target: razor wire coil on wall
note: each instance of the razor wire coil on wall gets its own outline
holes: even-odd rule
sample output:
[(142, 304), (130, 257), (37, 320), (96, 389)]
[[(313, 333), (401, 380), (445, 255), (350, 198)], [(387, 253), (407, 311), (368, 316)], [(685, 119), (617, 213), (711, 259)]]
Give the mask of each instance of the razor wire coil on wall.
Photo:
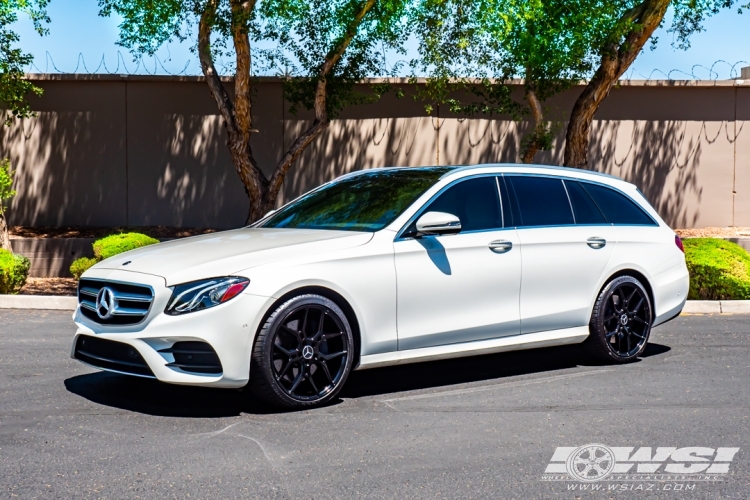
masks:
[[(168, 69), (158, 55), (150, 56), (151, 62), (147, 62), (148, 57), (139, 57), (134, 60), (135, 67), (129, 68), (121, 51), (117, 51), (117, 64), (113, 70), (107, 65), (104, 53), (93, 71), (88, 68), (83, 53), (79, 52), (75, 66), (72, 71), (61, 70), (55, 63), (53, 58), (49, 51), (45, 51), (45, 61), (43, 69), (33, 62), (29, 65), (28, 73), (88, 74), (166, 75), (173, 76), (201, 76), (202, 72), (192, 60), (187, 60), (181, 70), (176, 72)], [(733, 63), (723, 60), (717, 60), (709, 66), (694, 64), (688, 72), (676, 68), (666, 71), (655, 68), (647, 76), (633, 67), (624, 73), (622, 80), (674, 80), (676, 75), (680, 80), (713, 81), (721, 79), (717, 68), (728, 67), (728, 79), (736, 79), (740, 77), (740, 68), (750, 66), (749, 62), (743, 60)], [(229, 72), (230, 65), (220, 63), (220, 73), (225, 74)], [(707, 71), (707, 75), (701, 73)]]

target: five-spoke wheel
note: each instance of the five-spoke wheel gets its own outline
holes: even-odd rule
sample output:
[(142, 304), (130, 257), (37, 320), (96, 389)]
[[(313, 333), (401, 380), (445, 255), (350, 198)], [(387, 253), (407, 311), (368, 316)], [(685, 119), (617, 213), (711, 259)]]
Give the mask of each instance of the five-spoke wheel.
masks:
[(652, 317), (651, 301), (647, 292), (643, 286), (636, 278), (629, 276), (620, 276), (607, 284), (601, 292), (594, 307), (590, 324), (590, 336), (583, 345), (600, 360), (619, 363), (631, 361), (643, 352), (647, 343), (651, 329)]
[(324, 297), (310, 294), (297, 296), (282, 304), (271, 314), (258, 336), (253, 354), (251, 370), (251, 386), (254, 393), (270, 403), (290, 408), (303, 408), (320, 405), (332, 399), (341, 388), (351, 369), (353, 348), (353, 340), (351, 328), (345, 314), (334, 302)]

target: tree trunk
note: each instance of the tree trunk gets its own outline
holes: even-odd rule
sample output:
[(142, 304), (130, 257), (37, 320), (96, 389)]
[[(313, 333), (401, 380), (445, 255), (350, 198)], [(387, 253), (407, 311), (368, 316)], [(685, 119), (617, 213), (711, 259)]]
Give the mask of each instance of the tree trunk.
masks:
[(530, 107), (534, 121), (534, 129), (533, 134), (526, 142), (522, 155), (522, 162), (526, 164), (532, 163), (536, 154), (543, 146), (542, 140), (547, 135), (547, 130), (544, 118), (542, 106), (534, 90), (528, 87), (525, 93), (526, 99)]
[(10, 243), (9, 233), (6, 219), (4, 213), (0, 210), (0, 248), (5, 250), (12, 251)]
[(564, 157), (564, 166), (588, 169), (588, 149), (593, 118), (600, 105), (612, 87), (630, 66), (654, 31), (659, 26), (670, 3), (670, 0), (644, 0), (642, 3), (625, 13), (621, 20), (632, 23), (629, 30), (622, 39), (614, 42), (602, 52), (600, 66), (577, 100), (572, 110), (566, 134), (566, 143)]
[(331, 73), (353, 39), (362, 20), (375, 4), (375, 0), (366, 0), (341, 39), (326, 55), (319, 72), (314, 103), (315, 118), (311, 127), (299, 136), (281, 158), (269, 180), (260, 169), (253, 155), (250, 142), (252, 132), (251, 83), (251, 64), (250, 43), (247, 31), (247, 22), (255, 6), (255, 0), (230, 0), (232, 15), (232, 36), (236, 55), (235, 98), (233, 103), (216, 70), (211, 52), (211, 34), (220, 0), (209, 0), (200, 18), (198, 38), (198, 49), (201, 68), (224, 121), (227, 134), (227, 143), (234, 166), (243, 184), (250, 203), (247, 219), (248, 224), (258, 220), (274, 207), (287, 172), (303, 152), (329, 125), (327, 110), (327, 90), (326, 79)]

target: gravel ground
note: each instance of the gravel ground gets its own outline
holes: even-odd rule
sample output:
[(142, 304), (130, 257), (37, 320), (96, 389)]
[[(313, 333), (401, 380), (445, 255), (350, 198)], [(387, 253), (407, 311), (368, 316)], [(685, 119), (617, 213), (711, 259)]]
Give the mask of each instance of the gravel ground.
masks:
[(750, 237), (750, 227), (706, 227), (708, 228), (686, 229), (676, 229), (675, 231), (681, 238), (709, 237), (718, 238), (733, 238)]
[(74, 278), (39, 278), (29, 277), (20, 292), (21, 295), (54, 295), (71, 296), (76, 295), (77, 287), (77, 280)]

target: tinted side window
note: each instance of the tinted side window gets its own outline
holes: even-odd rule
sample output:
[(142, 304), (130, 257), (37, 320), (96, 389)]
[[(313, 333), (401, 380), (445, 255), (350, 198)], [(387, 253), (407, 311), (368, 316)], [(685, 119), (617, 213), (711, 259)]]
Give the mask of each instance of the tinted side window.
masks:
[(481, 177), (458, 182), (446, 190), (425, 209), (422, 213), (433, 211), (449, 213), (455, 215), (460, 219), (462, 227), (461, 232), (502, 228), (501, 212), (497, 185), (495, 177)]
[(572, 205), (576, 224), (607, 224), (607, 221), (595, 203), (578, 182), (566, 180), (564, 181)]
[(608, 222), (615, 224), (640, 225), (654, 225), (655, 223), (648, 214), (633, 201), (624, 195), (610, 188), (598, 185), (587, 183), (580, 183), (583, 187), (593, 199), (601, 210), (606, 218)]
[(508, 176), (507, 178), (515, 194), (520, 211), (520, 223), (516, 221), (519, 226), (569, 225), (574, 223), (573, 216), (567, 194), (561, 179), (528, 176)]

